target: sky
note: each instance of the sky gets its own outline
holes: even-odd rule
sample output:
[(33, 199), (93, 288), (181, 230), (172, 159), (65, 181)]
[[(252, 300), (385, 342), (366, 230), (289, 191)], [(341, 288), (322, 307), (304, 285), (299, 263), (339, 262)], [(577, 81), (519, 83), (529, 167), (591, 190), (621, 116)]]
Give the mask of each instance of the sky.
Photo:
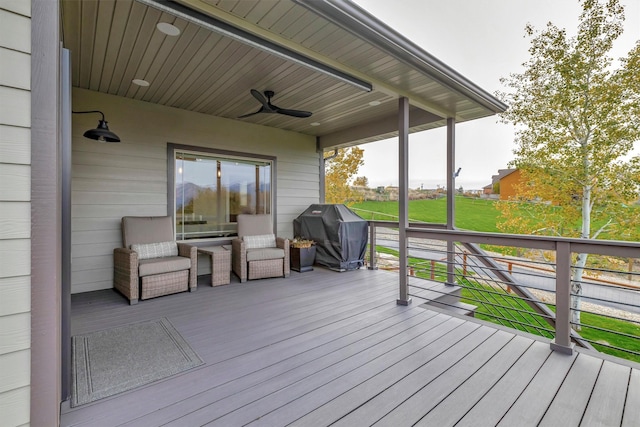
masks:
[[(398, 32), (491, 94), (504, 89), (498, 79), (524, 70), (521, 64), (528, 60), (530, 39), (525, 37), (524, 27), (530, 22), (536, 29), (543, 29), (549, 21), (561, 28), (566, 28), (569, 35), (575, 34), (581, 9), (578, 0), (355, 0), (353, 1)], [(508, 166), (509, 161), (513, 160), (514, 134), (512, 125), (500, 123), (497, 116), (456, 124), (456, 168), (462, 168), (456, 180), (456, 189), (462, 186), (465, 190), (480, 189), (491, 182), (491, 176)], [(412, 134), (409, 139), (409, 187), (433, 188), (446, 186), (446, 127)], [(398, 185), (398, 138), (362, 145), (365, 165), (359, 168), (358, 176), (367, 176), (370, 187)], [(625, 32), (617, 40), (611, 53), (614, 58), (624, 57), (640, 38), (640, 0), (620, 0), (625, 7)], [(640, 154), (640, 143), (636, 143), (636, 152)]]

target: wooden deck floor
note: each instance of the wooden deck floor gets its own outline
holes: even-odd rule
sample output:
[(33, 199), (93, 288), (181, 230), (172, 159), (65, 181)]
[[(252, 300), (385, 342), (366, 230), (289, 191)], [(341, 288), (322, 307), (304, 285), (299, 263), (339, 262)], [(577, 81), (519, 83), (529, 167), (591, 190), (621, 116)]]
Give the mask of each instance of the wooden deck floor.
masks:
[(110, 290), (73, 296), (72, 308), (72, 334), (80, 334), (129, 323), (167, 317), (205, 362), (203, 366), (138, 389), (63, 412), (61, 425), (112, 426), (243, 426), (327, 426), (409, 426), (413, 425), (442, 426), (574, 426), (640, 426), (640, 371), (635, 364), (616, 363), (583, 351), (570, 356), (551, 352), (547, 343), (475, 321), (420, 308), (416, 303), (406, 307), (396, 305), (397, 274), (363, 270), (341, 273), (316, 268), (313, 273), (292, 273), (289, 279), (268, 279), (213, 288), (201, 284), (195, 293), (184, 293), (141, 302), (130, 307), (122, 297)]

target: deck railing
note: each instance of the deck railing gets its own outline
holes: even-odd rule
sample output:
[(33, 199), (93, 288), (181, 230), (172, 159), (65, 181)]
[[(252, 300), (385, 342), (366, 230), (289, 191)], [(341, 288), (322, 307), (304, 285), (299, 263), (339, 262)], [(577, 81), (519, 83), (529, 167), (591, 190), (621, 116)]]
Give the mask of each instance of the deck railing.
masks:
[[(633, 242), (607, 241), (475, 232), (458, 230), (446, 230), (443, 225), (411, 222), (407, 231), (409, 259), (407, 269), (408, 275), (426, 280), (409, 280), (409, 295), (420, 301), (425, 289), (433, 290), (428, 281), (459, 287), (461, 301), (477, 306), (476, 316), (498, 324), (549, 338), (554, 349), (570, 353), (573, 345), (598, 349), (618, 356), (640, 361), (640, 274), (634, 266), (640, 257), (640, 244)], [(370, 227), (369, 268), (398, 268), (394, 256), (398, 249), (397, 222), (381, 221), (369, 221)], [(589, 258), (580, 278), (576, 274), (576, 259), (578, 254), (588, 254)], [(437, 303), (441, 306), (454, 305), (444, 289), (442, 300)]]

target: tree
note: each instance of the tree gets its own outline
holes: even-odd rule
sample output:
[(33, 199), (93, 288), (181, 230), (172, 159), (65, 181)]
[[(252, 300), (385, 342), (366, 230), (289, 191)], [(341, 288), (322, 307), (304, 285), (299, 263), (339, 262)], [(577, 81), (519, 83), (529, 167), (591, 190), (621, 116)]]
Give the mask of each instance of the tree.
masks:
[(328, 203), (343, 203), (349, 205), (362, 200), (362, 195), (352, 190), (351, 186), (360, 166), (364, 164), (363, 156), (364, 150), (357, 147), (338, 149), (336, 157), (326, 161), (325, 166), (325, 201)]
[(356, 186), (367, 188), (368, 188), (368, 178), (365, 176), (360, 176), (354, 179), (353, 185)]
[[(505, 122), (513, 123), (517, 128), (514, 166), (522, 170), (523, 182), (519, 187), (521, 204), (502, 202), (503, 230), (595, 239), (604, 232), (614, 233), (619, 238), (637, 239), (637, 230), (640, 223), (639, 209), (628, 207), (637, 200), (640, 181), (640, 160), (637, 156), (629, 158), (635, 142), (640, 138), (640, 49), (640, 41), (620, 62), (616, 70), (609, 54), (613, 43), (623, 31), (624, 9), (617, 0), (608, 0), (603, 4), (597, 0), (584, 0), (576, 37), (568, 37), (566, 31), (550, 23), (539, 33), (527, 25), (526, 34), (531, 37), (530, 58), (524, 65), (525, 71), (501, 80), (512, 91), (498, 95), (511, 107), (502, 117)], [(579, 330), (581, 282), (588, 254), (577, 254), (572, 274), (572, 321)]]

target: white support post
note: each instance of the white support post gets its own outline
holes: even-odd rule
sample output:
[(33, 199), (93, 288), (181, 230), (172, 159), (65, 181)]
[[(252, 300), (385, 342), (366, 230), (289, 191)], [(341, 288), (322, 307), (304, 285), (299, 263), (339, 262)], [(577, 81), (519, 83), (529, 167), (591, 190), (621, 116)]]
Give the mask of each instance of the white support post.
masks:
[(408, 294), (408, 267), (407, 231), (408, 225), (408, 146), (409, 124), (409, 100), (402, 96), (399, 100), (399, 123), (398, 127), (399, 131), (399, 281), (399, 298), (396, 304), (403, 305), (408, 305), (412, 302)]
[(551, 349), (569, 355), (573, 353), (573, 347), (571, 343), (570, 304), (571, 299), (570, 295), (571, 291), (571, 250), (570, 243), (566, 242), (558, 242), (556, 245), (556, 313), (555, 340), (550, 344)]
[[(448, 118), (447, 121), (447, 229), (452, 230), (455, 228), (455, 118)], [(447, 243), (447, 278), (446, 285), (454, 286), (456, 282), (455, 271), (455, 246), (454, 242), (449, 240)]]

